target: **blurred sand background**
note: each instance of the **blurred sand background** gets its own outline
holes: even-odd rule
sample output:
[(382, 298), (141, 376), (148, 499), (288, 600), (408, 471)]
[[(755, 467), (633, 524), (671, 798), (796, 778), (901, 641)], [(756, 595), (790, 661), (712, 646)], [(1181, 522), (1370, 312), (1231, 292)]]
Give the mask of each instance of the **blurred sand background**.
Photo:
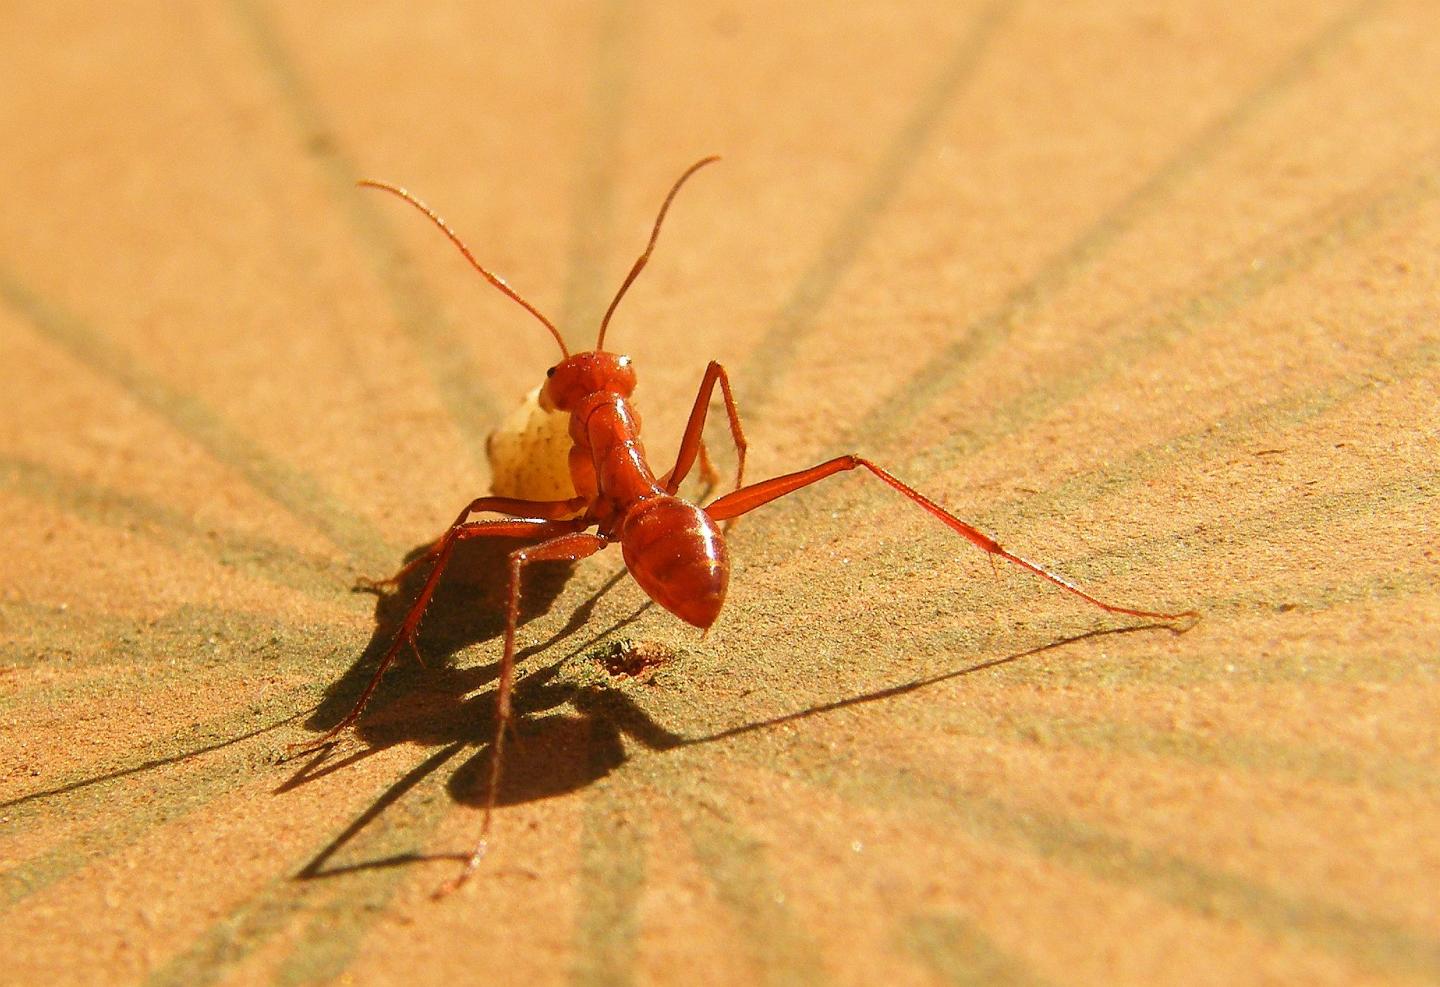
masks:
[[(0, 981), (8, 983), (367, 983), (1408, 984), (1440, 981), (1440, 546), (1436, 543), (1440, 274), (1440, 6), (1423, 2), (742, 4), (12, 3), (0, 13), (0, 538)], [(405, 183), (435, 205), (491, 264), (583, 344), (646, 234), (664, 188), (693, 159), (723, 154), (677, 201), (654, 261), (617, 315), (610, 342), (636, 358), (649, 449), (669, 460), (707, 359), (725, 362), (737, 386), (756, 480), (852, 450), (874, 457), (1007, 544), (1112, 599), (1206, 614), (1190, 633), (1137, 630), (982, 555), (870, 478), (842, 477), (748, 517), (734, 530), (732, 599), (704, 640), (620, 580), (618, 551), (534, 578), (519, 703), (524, 714), (486, 869), (460, 895), (428, 901), (475, 837), (497, 658), (499, 555), (467, 552), (425, 626), (426, 669), (404, 659), (356, 734), (322, 761), (283, 754), (344, 713), (401, 604), (350, 591), (358, 576), (386, 576), (488, 485), (484, 438), (553, 360), (554, 346), (524, 313), (482, 283), (420, 217), (352, 183), (363, 176)], [(649, 675), (626, 678), (605, 664), (626, 638), (675, 655)], [(711, 445), (729, 470), (723, 425), (712, 417)]]

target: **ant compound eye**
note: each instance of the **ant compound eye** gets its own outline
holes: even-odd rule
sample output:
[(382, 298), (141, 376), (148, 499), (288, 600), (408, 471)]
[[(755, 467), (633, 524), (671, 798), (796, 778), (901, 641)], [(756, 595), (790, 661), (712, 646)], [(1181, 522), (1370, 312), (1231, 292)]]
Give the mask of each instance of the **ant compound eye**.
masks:
[(546, 373), (547, 377), (553, 377), (556, 372), (556, 367), (553, 366), (548, 369)]

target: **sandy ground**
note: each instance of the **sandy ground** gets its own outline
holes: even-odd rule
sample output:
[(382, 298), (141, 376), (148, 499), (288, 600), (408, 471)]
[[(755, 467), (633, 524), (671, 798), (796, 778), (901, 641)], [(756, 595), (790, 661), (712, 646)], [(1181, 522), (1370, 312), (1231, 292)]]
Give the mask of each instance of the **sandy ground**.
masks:
[[(0, 802), (0, 981), (7, 983), (629, 983), (1404, 984), (1440, 981), (1440, 546), (1436, 536), (1440, 379), (1440, 7), (1420, 2), (941, 3), (756, 6), (716, 4), (291, 4), (7, 4), (0, 18), (0, 390)], [(841, 477), (746, 517), (730, 536), (734, 581), (722, 620), (702, 639), (621, 579), (618, 552), (537, 573), (529, 585), (519, 729), (489, 859), (460, 894), (428, 900), (475, 840), (493, 712), (503, 559), (494, 549), (463, 552), (421, 635), (427, 666), (402, 660), (356, 732), (325, 757), (285, 757), (353, 703), (406, 602), (351, 591), (358, 577), (387, 575), (489, 484), (484, 439), (554, 359), (554, 344), (403, 205), (352, 184), (364, 176), (405, 183), (440, 208), (480, 254), (584, 346), (673, 177), (695, 158), (719, 154), (677, 202), (652, 265), (618, 312), (610, 343), (635, 357), (650, 452), (670, 458), (707, 359), (722, 360), (735, 380), (757, 480), (852, 450), (872, 456), (1007, 544), (1111, 600), (1205, 614), (1186, 634), (1113, 617), (984, 556), (871, 478)], [(613, 660), (628, 639), (672, 660), (630, 677)], [(709, 438), (724, 472), (735, 463), (721, 422)]]

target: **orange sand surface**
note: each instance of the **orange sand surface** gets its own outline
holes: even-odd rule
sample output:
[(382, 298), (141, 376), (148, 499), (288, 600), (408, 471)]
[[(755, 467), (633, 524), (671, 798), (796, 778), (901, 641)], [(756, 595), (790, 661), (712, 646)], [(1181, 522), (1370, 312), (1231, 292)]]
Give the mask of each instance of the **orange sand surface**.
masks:
[[(852, 3), (317, 4), (241, 0), (212, 4), (10, 2), (0, 17), (0, 520), (0, 984), (1416, 984), (1440, 982), (1440, 136), (1440, 6), (1327, 0)], [(707, 153), (724, 154), (677, 199), (652, 263), (616, 315), (609, 344), (635, 357), (648, 450), (667, 469), (708, 359), (730, 370), (758, 480), (852, 451), (871, 457), (1008, 545), (1110, 600), (1205, 615), (1186, 633), (1109, 615), (981, 553), (872, 478), (848, 474), (754, 512), (729, 535), (734, 580), (721, 621), (704, 638), (646, 600), (611, 552), (528, 579), (517, 726), (489, 857), (464, 890), (430, 901), (476, 839), (491, 734), (507, 544), (460, 552), (421, 632), (425, 667), (404, 655), (356, 730), (322, 756), (286, 754), (344, 716), (388, 643), (408, 599), (351, 592), (358, 578), (389, 575), (491, 483), (484, 442), (556, 358), (543, 330), (472, 273), (422, 217), (354, 181), (374, 177), (414, 188), (583, 349), (678, 172)], [(723, 476), (735, 465), (718, 400), (706, 436)], [(626, 673), (627, 640), (653, 659)]]

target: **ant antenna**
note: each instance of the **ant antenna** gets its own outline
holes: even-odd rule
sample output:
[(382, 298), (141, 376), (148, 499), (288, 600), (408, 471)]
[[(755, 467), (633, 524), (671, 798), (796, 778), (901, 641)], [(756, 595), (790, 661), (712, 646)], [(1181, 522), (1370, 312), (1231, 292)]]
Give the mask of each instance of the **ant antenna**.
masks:
[(527, 310), (547, 328), (561, 348), (563, 357), (568, 358), (570, 354), (562, 337), (555, 325), (507, 284), (505, 280), (489, 271), (478, 262), (464, 242), (437, 213), (417, 197), (404, 188), (373, 180), (362, 180), (356, 183), (362, 187), (373, 188), (388, 192), (406, 201), (424, 214), (443, 232), (477, 271), (495, 287)]
[(595, 348), (598, 351), (602, 349), (609, 321), (619, 303), (628, 289), (646, 265), (656, 244), (662, 223), (671, 204), (682, 185), (699, 169), (720, 159), (718, 155), (703, 158), (691, 166), (679, 177), (671, 188), (660, 209), (647, 247), (634, 264), (618, 291), (602, 319)]

